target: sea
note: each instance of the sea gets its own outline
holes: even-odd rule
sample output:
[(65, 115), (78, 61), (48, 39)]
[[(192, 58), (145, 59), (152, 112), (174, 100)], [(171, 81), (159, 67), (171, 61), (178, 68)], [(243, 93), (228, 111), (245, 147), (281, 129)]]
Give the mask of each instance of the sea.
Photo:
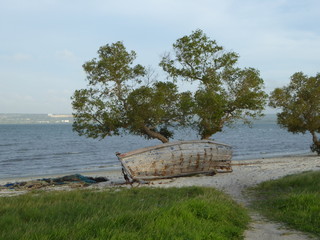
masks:
[[(140, 148), (161, 144), (158, 140), (148, 140), (140, 136), (128, 135), (107, 137), (101, 140), (97, 139), (92, 139), (80, 136), (72, 130), (72, 124), (0, 124), (0, 179), (21, 177), (62, 174), (71, 174), (95, 171), (104, 171), (116, 169), (120, 169), (120, 164), (115, 154), (117, 152), (123, 153)], [(233, 160), (241, 160), (261, 158), (266, 158), (291, 155), (310, 154), (310, 146), (312, 139), (310, 134), (292, 134), (281, 128), (276, 123), (276, 116), (270, 117), (254, 122), (251, 127), (239, 123), (231, 128), (225, 128), (223, 131), (212, 136), (213, 141), (229, 144), (233, 147)], [(196, 133), (193, 129), (178, 129), (175, 136), (171, 141), (182, 140), (192, 140), (199, 139)]]

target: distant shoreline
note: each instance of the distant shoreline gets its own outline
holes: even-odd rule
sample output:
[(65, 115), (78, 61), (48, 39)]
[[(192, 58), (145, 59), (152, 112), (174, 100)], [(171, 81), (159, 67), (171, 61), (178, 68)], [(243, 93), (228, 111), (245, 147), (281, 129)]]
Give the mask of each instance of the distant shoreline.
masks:
[(0, 124), (61, 124), (70, 123), (70, 125), (73, 121), (73, 117), (72, 114), (24, 114), (14, 113), (10, 114), (0, 113)]
[[(43, 113), (34, 114), (20, 113), (0, 113), (0, 124), (41, 124), (48, 123), (46, 124), (57, 123), (69, 123), (71, 124), (74, 120), (72, 114), (66, 113), (68, 114), (59, 113), (61, 114)], [(258, 124), (260, 121), (276, 123), (276, 114), (265, 114), (265, 116), (261, 119), (253, 121)]]

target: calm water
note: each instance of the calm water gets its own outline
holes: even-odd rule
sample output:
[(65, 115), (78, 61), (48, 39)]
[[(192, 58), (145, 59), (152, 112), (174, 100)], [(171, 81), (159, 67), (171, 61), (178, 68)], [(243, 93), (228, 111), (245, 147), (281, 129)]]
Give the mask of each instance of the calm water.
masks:
[[(0, 125), (0, 178), (49, 174), (74, 173), (86, 171), (104, 170), (110, 168), (118, 168), (119, 164), (114, 152), (127, 152), (138, 148), (160, 144), (158, 140), (146, 140), (143, 138), (135, 136), (113, 137), (102, 140), (94, 140), (79, 136), (73, 131), (71, 125), (56, 124), (22, 125)], [(294, 135), (278, 127), (275, 122), (265, 121), (261, 121), (258, 123), (254, 124), (252, 128), (242, 125), (224, 131), (213, 136), (215, 141), (226, 143), (233, 146), (234, 154), (233, 159), (248, 159), (279, 156), (294, 154), (304, 154), (310, 152), (309, 147), (311, 143), (311, 136), (307, 134), (305, 135)], [(191, 130), (180, 130), (176, 137), (176, 140), (184, 140), (197, 139), (196, 134)]]

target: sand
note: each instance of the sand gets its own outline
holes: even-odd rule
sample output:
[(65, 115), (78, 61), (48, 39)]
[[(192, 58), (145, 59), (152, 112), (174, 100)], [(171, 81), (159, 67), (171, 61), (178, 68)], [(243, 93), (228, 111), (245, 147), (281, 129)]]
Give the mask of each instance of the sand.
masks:
[[(246, 206), (250, 203), (250, 199), (244, 192), (245, 189), (267, 180), (279, 178), (288, 175), (308, 171), (320, 170), (320, 156), (310, 155), (303, 155), (301, 156), (294, 156), (277, 158), (249, 160), (233, 161), (233, 173), (227, 173), (219, 174), (212, 176), (202, 176), (184, 177), (172, 179), (154, 181), (148, 184), (141, 184), (144, 185), (158, 187), (169, 187), (198, 186), (213, 187), (223, 191), (228, 194), (239, 203)], [(254, 240), (274, 240), (281, 239), (285, 240), (306, 239), (310, 239), (307, 235), (299, 232), (284, 228), (281, 224), (268, 221), (256, 212), (251, 212), (252, 222), (249, 228), (245, 233), (245, 239)], [(102, 188), (115, 186), (124, 182), (120, 171), (115, 170), (113, 171), (105, 171), (86, 173), (80, 173), (87, 176), (101, 176), (108, 177), (110, 181), (93, 186)], [(17, 181), (29, 179), (6, 179), (0, 180), (0, 185), (13, 180)], [(0, 196), (6, 196), (14, 193), (9, 190), (0, 191)], [(32, 178), (30, 179), (36, 179), (40, 176)], [(134, 187), (138, 187), (135, 183)], [(127, 185), (126, 187), (131, 187)]]

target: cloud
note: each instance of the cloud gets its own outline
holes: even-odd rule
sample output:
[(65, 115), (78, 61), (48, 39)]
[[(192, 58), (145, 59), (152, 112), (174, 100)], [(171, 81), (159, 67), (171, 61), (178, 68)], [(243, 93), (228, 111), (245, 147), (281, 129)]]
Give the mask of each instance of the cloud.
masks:
[(1, 91), (0, 98), (0, 113), (46, 113), (50, 112), (65, 113), (69, 113), (72, 111), (71, 106), (71, 101), (70, 97), (71, 95), (71, 91), (62, 89), (60, 90), (56, 90), (52, 90), (32, 92), (31, 90), (24, 92), (20, 90), (5, 92)]
[(28, 112), (32, 112), (32, 109), (37, 109), (34, 107), (37, 107), (37, 103), (36, 99), (32, 96), (27, 94), (22, 94), (15, 92), (1, 92), (0, 97), (0, 109), (1, 113), (15, 113), (22, 112), (20, 113)]
[(15, 54), (12, 56), (12, 58), (13, 60), (18, 61), (24, 61), (31, 60), (32, 58), (32, 56), (27, 54), (19, 53)]
[(72, 61), (77, 60), (77, 57), (76, 56), (72, 51), (68, 50), (64, 49), (66, 50), (57, 51), (55, 55), (57, 57), (65, 60)]
[[(70, 93), (48, 93), (47, 89), (77, 89), (85, 86), (82, 64), (96, 55), (96, 50), (104, 44), (120, 40), (124, 42), (128, 50), (135, 50), (138, 56), (137, 63), (157, 67), (160, 55), (171, 50), (172, 42), (198, 28), (202, 29), (210, 38), (215, 40), (227, 50), (235, 51), (240, 54), (239, 67), (254, 67), (260, 70), (268, 91), (288, 83), (292, 74), (297, 71), (302, 71), (309, 75), (314, 75), (319, 71), (320, 33), (318, 24), (320, 19), (320, 1), (316, 0), (224, 0), (174, 0), (119, 0), (115, 1), (107, 0), (71, 0), (67, 1), (57, 0), (1, 0), (0, 23), (2, 31), (0, 53), (0, 78), (1, 84), (0, 95), (12, 92), (12, 97), (18, 88), (20, 95), (33, 96), (38, 105), (29, 104), (29, 110), (33, 106), (45, 110), (43, 99), (50, 105), (59, 107), (69, 105)], [(16, 97), (17, 109), (29, 101)], [(57, 103), (65, 97), (65, 104)], [(57, 112), (53, 108), (50, 112)], [(44, 93), (39, 97), (40, 92)]]
[(0, 60), (10, 61), (19, 62), (28, 61), (33, 59), (32, 55), (23, 53), (15, 53), (11, 55), (0, 55)]

